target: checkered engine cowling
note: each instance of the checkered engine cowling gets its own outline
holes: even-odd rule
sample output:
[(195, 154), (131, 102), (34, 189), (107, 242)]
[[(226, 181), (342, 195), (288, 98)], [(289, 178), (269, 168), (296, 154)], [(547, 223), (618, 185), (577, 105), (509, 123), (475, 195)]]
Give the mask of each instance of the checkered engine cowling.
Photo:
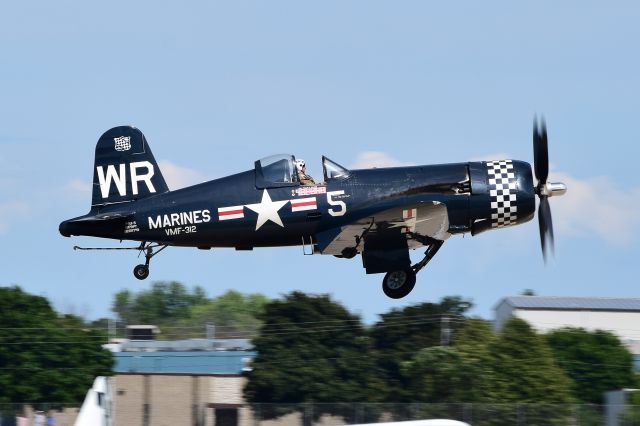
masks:
[(517, 183), (513, 164), (511, 160), (501, 160), (499, 161), (490, 161), (486, 163), (488, 170), (488, 185), (491, 202), (491, 228), (498, 228), (513, 225), (517, 223)]

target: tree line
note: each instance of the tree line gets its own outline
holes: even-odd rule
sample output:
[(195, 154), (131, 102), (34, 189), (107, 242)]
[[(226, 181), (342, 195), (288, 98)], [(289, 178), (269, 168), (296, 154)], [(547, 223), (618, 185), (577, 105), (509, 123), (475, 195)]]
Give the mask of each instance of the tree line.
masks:
[[(263, 418), (274, 418), (293, 411), (302, 411), (307, 403), (365, 402), (404, 403), (391, 410), (399, 418), (403, 418), (402, 410), (414, 403), (447, 404), (459, 403), (500, 404), (535, 404), (549, 408), (537, 411), (538, 421), (529, 418), (529, 424), (564, 424), (568, 412), (559, 412), (557, 406), (577, 403), (602, 404), (604, 391), (638, 386), (632, 356), (616, 337), (609, 332), (567, 328), (540, 335), (525, 321), (515, 318), (509, 320), (499, 334), (494, 332), (489, 321), (467, 316), (472, 303), (459, 297), (447, 297), (436, 303), (424, 303), (381, 314), (379, 322), (366, 327), (358, 317), (326, 295), (311, 295), (295, 292), (267, 304), (262, 318), (263, 324), (254, 342), (257, 353), (244, 393), (245, 399), (253, 404), (274, 403), (260, 407)], [(339, 415), (348, 420), (354, 409), (338, 404), (314, 404), (313, 417), (318, 418), (324, 414)], [(497, 423), (504, 422), (506, 414), (497, 407), (492, 415)]]
[[(83, 400), (95, 377), (111, 375), (114, 364), (113, 355), (101, 346), (108, 342), (109, 318), (88, 320), (79, 316), (57, 313), (45, 297), (29, 294), (17, 286), (0, 287), (0, 403), (21, 403), (75, 405)], [(204, 338), (206, 322), (215, 324), (215, 338), (253, 337), (261, 323), (260, 317), (269, 299), (259, 294), (242, 294), (233, 290), (211, 299), (200, 286), (189, 289), (179, 282), (156, 282), (148, 289), (137, 292), (122, 290), (114, 295), (112, 309), (120, 325), (118, 337), (124, 337), (124, 326), (132, 324), (157, 324), (161, 330), (160, 339), (184, 339), (192, 337)]]
[[(158, 326), (160, 330), (160, 339), (204, 338), (205, 326), (208, 323), (214, 326), (215, 338), (250, 338), (255, 335), (261, 323), (260, 318), (268, 301), (267, 297), (261, 294), (243, 294), (232, 289), (219, 296), (210, 298), (202, 287), (196, 286), (190, 289), (181, 283), (173, 281), (169, 282), (153, 282), (150, 289), (134, 292), (124, 289), (115, 294), (112, 307), (121, 325), (150, 324)], [(102, 320), (103, 327), (106, 321)]]
[[(262, 411), (263, 416), (276, 417), (301, 408), (307, 403), (365, 402), (376, 403), (401, 403), (398, 408), (410, 403), (533, 403), (561, 404), (578, 403), (601, 404), (603, 391), (637, 386), (632, 356), (615, 336), (608, 332), (566, 328), (541, 335), (523, 321), (512, 318), (500, 333), (495, 333), (490, 322), (469, 316), (471, 302), (459, 297), (447, 297), (436, 303), (422, 303), (383, 313), (377, 322), (369, 324), (327, 295), (317, 295), (293, 292), (272, 301), (260, 294), (242, 294), (232, 290), (211, 299), (199, 286), (189, 289), (179, 282), (156, 282), (149, 289), (136, 292), (123, 290), (114, 295), (112, 309), (120, 321), (127, 324), (151, 323), (160, 326), (163, 338), (203, 337), (203, 324), (209, 322), (216, 325), (216, 337), (252, 337), (257, 354), (244, 391), (245, 398), (250, 404), (275, 403)], [(0, 402), (80, 402), (95, 376), (112, 374), (113, 360), (110, 353), (100, 348), (107, 340), (106, 318), (90, 322), (78, 316), (57, 314), (44, 297), (31, 295), (16, 287), (0, 287)], [(333, 404), (326, 414), (347, 414), (348, 409)], [(323, 410), (315, 410), (314, 416), (322, 416)]]
[(84, 319), (73, 315), (63, 315), (56, 313), (46, 298), (26, 293), (17, 286), (0, 288), (0, 403), (43, 403), (76, 404), (82, 401), (96, 376), (110, 376), (114, 362), (111, 353), (100, 346), (106, 342), (106, 332), (89, 327)]

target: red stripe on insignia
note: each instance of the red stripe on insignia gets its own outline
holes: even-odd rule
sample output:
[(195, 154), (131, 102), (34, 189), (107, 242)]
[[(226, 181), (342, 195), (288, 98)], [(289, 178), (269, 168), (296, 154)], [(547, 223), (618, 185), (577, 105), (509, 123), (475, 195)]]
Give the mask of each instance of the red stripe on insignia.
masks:
[(243, 214), (243, 208), (241, 209), (225, 211), (219, 211), (219, 216), (233, 215), (238, 214)]
[(301, 202), (292, 202), (292, 206), (295, 207), (311, 206), (315, 206), (316, 205), (316, 201), (314, 200), (315, 201)]
[(415, 214), (417, 213), (417, 209), (410, 209), (406, 210), (403, 210), (403, 218), (404, 220), (413, 219)]

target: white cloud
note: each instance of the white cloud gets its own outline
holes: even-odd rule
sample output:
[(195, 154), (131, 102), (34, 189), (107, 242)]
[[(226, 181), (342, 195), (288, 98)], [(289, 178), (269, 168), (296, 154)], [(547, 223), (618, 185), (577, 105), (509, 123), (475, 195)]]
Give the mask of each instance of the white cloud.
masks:
[(92, 183), (78, 179), (74, 179), (65, 185), (65, 190), (74, 193), (89, 194), (92, 190)]
[[(186, 168), (176, 165), (169, 161), (164, 160), (159, 162), (159, 167), (170, 189), (175, 190), (187, 186), (203, 182), (207, 180), (206, 176), (198, 171)], [(64, 190), (71, 195), (85, 195), (90, 194), (92, 190), (92, 186), (91, 182), (86, 181), (79, 179), (73, 179), (64, 186)]]
[(19, 201), (8, 201), (10, 202), (0, 203), (0, 234), (5, 234), (9, 230), (10, 224), (19, 219), (29, 212), (29, 209), (26, 203)]
[(159, 166), (163, 176), (169, 188), (173, 190), (200, 183), (208, 180), (204, 174), (198, 171), (176, 165), (166, 160), (159, 161)]
[(481, 161), (492, 161), (496, 160), (513, 159), (513, 157), (506, 153), (502, 152), (498, 153), (483, 155), (471, 158), (466, 161), (468, 161), (472, 162)]
[(397, 159), (386, 153), (378, 151), (366, 151), (358, 154), (356, 161), (348, 168), (357, 169), (362, 169), (378, 167), (388, 167), (409, 166), (413, 163), (408, 163)]
[[(379, 151), (366, 151), (359, 153), (355, 161), (349, 168), (358, 169), (381, 167), (393, 167), (410, 166), (415, 165), (415, 163), (402, 161), (393, 157), (389, 154)], [(488, 154), (470, 158), (465, 161), (486, 161), (508, 159), (512, 158), (508, 153), (500, 152), (498, 153)]]
[(623, 189), (618, 186), (607, 176), (595, 177), (582, 180), (574, 178), (567, 173), (559, 172), (550, 172), (549, 181), (560, 181), (566, 184), (568, 188), (567, 193), (561, 197), (550, 199), (554, 223), (554, 228), (561, 232), (571, 235), (595, 235), (610, 243), (617, 244), (628, 244), (635, 240), (640, 229), (638, 218), (640, 214), (640, 187)]

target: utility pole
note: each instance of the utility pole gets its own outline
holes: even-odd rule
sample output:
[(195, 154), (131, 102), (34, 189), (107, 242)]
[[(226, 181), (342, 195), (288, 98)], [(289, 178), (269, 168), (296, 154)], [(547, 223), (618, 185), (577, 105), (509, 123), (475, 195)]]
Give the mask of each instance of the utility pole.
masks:
[(212, 340), (215, 338), (215, 326), (213, 323), (209, 322), (207, 322), (206, 325), (206, 335), (207, 339)]
[(111, 342), (112, 340), (116, 338), (116, 320), (112, 319), (113, 318), (108, 318), (108, 328), (107, 332), (108, 336), (108, 341), (107, 343)]
[(441, 340), (440, 342), (441, 346), (449, 346), (450, 342), (451, 331), (450, 324), (450, 319), (448, 316), (444, 315), (441, 318)]

